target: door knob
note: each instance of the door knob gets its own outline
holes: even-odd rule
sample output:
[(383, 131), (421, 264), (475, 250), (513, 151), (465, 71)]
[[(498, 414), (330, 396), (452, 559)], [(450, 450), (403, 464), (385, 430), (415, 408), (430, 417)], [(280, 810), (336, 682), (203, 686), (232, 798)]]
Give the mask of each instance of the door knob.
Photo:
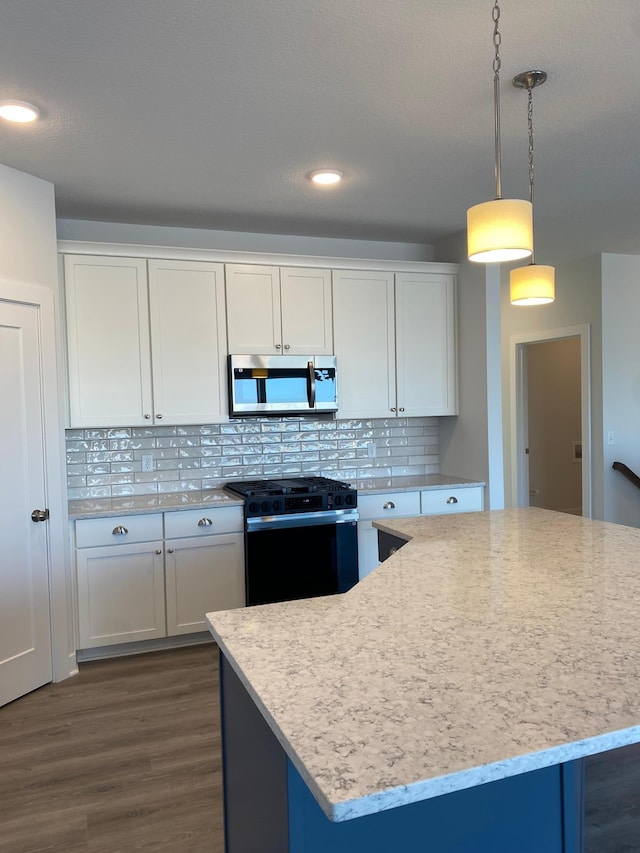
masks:
[(121, 536), (126, 535), (128, 534), (128, 530), (125, 526), (121, 525), (117, 525), (112, 531), (112, 535), (117, 536)]
[(33, 522), (43, 522), (49, 519), (49, 510), (47, 509), (42, 510), (38, 509), (34, 509), (31, 514), (31, 518)]

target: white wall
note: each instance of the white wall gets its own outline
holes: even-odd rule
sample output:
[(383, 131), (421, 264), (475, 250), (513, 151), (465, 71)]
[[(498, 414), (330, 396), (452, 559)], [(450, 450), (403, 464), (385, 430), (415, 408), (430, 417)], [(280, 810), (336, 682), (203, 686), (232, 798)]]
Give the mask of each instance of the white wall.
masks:
[(511, 306), (509, 300), (509, 268), (504, 268), (502, 274), (502, 344), (504, 457), (506, 506), (516, 505), (516, 499), (512, 493), (511, 444), (515, 437), (511, 435), (510, 415), (512, 402), (510, 388), (511, 336), (517, 333), (542, 333), (582, 324), (590, 324), (592, 361), (591, 367), (592, 479), (593, 502), (592, 513), (595, 518), (603, 518), (602, 433), (602, 332), (601, 309), (601, 272), (600, 255), (584, 259), (556, 268), (556, 300), (553, 304), (531, 307)]
[(433, 261), (433, 247), (428, 244), (398, 243), (332, 238), (308, 237), (171, 227), (139, 225), (60, 219), (57, 225), (59, 240), (77, 240), (91, 242), (123, 243), (227, 251), (286, 254), (384, 260), (413, 261)]
[(55, 290), (57, 286), (57, 273), (54, 188), (52, 184), (0, 164), (0, 269), (2, 278), (8, 281), (23, 282), (40, 285)]
[[(611, 468), (613, 461), (621, 461), (640, 474), (640, 256), (602, 254), (602, 348), (603, 382), (602, 426), (604, 437), (604, 519), (640, 528), (640, 491)], [(614, 444), (610, 446), (605, 438), (609, 432), (613, 432)]]

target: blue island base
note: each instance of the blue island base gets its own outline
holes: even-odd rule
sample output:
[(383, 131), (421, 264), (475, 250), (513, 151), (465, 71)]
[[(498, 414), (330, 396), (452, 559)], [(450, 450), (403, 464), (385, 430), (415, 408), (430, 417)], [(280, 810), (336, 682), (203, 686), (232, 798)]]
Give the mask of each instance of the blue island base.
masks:
[(367, 853), (543, 853), (581, 853), (583, 846), (583, 761), (576, 761), (557, 765), (336, 824), (328, 819), (278, 742), (236, 674), (221, 653), (220, 676), (226, 853)]

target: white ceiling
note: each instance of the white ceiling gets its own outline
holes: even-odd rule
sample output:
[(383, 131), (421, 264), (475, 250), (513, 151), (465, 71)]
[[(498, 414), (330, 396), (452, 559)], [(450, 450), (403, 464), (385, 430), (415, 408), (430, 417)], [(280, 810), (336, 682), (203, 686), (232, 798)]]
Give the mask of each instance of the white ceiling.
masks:
[[(0, 17), (0, 97), (30, 100), (41, 108), (44, 119), (35, 127), (0, 124), (0, 161), (55, 183), (59, 217), (279, 233), (429, 243), (465, 227), (466, 207), (493, 197), (492, 50), (492, 0), (132, 0), (8, 0)], [(526, 93), (511, 86), (512, 75), (536, 67), (546, 70), (550, 80), (534, 94), (537, 260), (551, 262), (601, 251), (640, 252), (640, 91), (636, 73), (640, 59), (640, 5), (637, 0), (538, 0), (536, 4), (503, 0), (501, 21), (502, 45), (503, 195), (527, 195)], [(309, 184), (308, 172), (327, 165), (346, 173), (342, 186), (322, 191)]]

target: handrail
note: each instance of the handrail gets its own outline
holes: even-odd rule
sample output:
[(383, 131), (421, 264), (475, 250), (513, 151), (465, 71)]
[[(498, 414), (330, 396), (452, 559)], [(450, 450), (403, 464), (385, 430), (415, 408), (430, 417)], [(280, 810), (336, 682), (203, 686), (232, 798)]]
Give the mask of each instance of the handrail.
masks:
[(613, 469), (618, 471), (634, 485), (640, 490), (640, 477), (631, 469), (626, 464), (616, 461), (612, 465)]

